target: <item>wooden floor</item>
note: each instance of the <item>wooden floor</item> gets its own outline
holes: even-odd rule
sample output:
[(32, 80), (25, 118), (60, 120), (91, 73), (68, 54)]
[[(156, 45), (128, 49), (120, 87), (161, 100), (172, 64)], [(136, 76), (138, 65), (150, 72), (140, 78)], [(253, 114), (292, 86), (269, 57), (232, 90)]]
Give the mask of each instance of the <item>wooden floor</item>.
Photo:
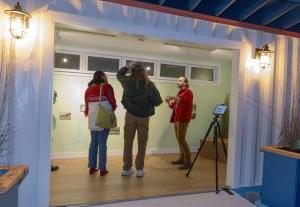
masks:
[[(107, 176), (101, 178), (98, 174), (91, 176), (88, 174), (87, 163), (87, 159), (72, 159), (54, 160), (51, 162), (61, 168), (57, 171), (51, 173), (51, 191), (50, 206), (62, 206), (74, 204), (95, 204), (149, 197), (158, 196), (180, 194), (196, 192), (215, 191), (215, 172), (214, 161), (209, 159), (199, 158), (198, 159), (188, 179), (185, 176), (186, 171), (178, 170), (178, 166), (171, 165), (170, 161), (175, 160), (177, 155), (166, 154), (168, 155), (150, 155), (146, 157), (145, 164), (145, 176), (142, 178), (136, 178), (134, 173), (131, 177), (121, 177), (122, 157), (108, 157), (108, 168), (110, 172)], [(219, 180), (220, 186), (224, 186), (226, 174), (226, 163), (220, 161), (219, 166)]]

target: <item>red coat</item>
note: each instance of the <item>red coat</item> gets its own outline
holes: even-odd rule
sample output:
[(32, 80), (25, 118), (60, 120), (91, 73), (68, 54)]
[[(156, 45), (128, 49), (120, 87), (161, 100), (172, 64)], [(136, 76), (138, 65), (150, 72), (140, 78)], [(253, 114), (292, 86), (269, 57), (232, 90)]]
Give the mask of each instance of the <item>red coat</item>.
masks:
[[(88, 87), (85, 93), (85, 115), (88, 115), (89, 108), (88, 107), (88, 103), (91, 102), (99, 102), (100, 88), (100, 84), (93, 84), (92, 86)], [(114, 91), (112, 87), (109, 83), (104, 83), (102, 89), (102, 101), (107, 100), (108, 100), (114, 110), (116, 109), (117, 105), (116, 106), (116, 101), (114, 95)]]
[(181, 88), (177, 95), (178, 99), (179, 97), (179, 102), (177, 103), (169, 104), (169, 105), (173, 110), (170, 122), (175, 122), (179, 121), (184, 122), (190, 122), (192, 113), (193, 101), (193, 94), (191, 90), (187, 87), (182, 87), (184, 88)]

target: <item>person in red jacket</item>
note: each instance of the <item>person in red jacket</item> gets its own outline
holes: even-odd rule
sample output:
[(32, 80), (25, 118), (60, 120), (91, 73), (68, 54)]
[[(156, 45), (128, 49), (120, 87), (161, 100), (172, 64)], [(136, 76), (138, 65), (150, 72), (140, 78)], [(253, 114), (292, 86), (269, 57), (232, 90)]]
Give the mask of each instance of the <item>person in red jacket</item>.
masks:
[(166, 101), (173, 110), (170, 122), (174, 124), (175, 129), (175, 133), (179, 147), (180, 151), (180, 157), (175, 161), (170, 162), (173, 164), (182, 165), (178, 169), (189, 169), (191, 165), (191, 153), (188, 145), (186, 141), (186, 134), (188, 125), (191, 119), (192, 114), (193, 100), (193, 93), (189, 88), (188, 81), (186, 77), (179, 77), (177, 81), (177, 85), (180, 90), (175, 98), (170, 96), (166, 97)]
[[(109, 173), (106, 168), (107, 156), (107, 140), (110, 130), (111, 129), (101, 128), (95, 125), (96, 118), (96, 114), (98, 107), (99, 102), (103, 107), (109, 110), (115, 110), (117, 106), (116, 105), (116, 101), (114, 95), (114, 91), (112, 87), (108, 82), (107, 78), (104, 72), (100, 71), (95, 71), (93, 78), (88, 84), (88, 88), (86, 89), (84, 98), (85, 100), (85, 110), (84, 112), (85, 116), (88, 116), (88, 126), (90, 130), (91, 136), (91, 140), (89, 148), (89, 160), (88, 162), (89, 172), (91, 175), (97, 173), (97, 158), (98, 150), (99, 148), (99, 153), (98, 168), (100, 171), (100, 176), (104, 176)], [(100, 87), (102, 87), (102, 93), (101, 100), (99, 100), (100, 92)]]

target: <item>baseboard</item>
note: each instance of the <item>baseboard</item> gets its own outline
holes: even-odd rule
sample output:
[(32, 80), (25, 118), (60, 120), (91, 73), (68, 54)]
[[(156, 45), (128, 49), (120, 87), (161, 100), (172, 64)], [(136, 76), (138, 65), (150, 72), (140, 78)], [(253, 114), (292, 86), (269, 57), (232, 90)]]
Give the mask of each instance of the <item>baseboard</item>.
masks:
[[(84, 158), (88, 157), (88, 151), (82, 151), (80, 152), (55, 152), (51, 153), (51, 159), (59, 159), (78, 158)], [(179, 153), (179, 149), (177, 148), (160, 148), (162, 149), (155, 148), (151, 148), (146, 150), (148, 151), (146, 152), (148, 155), (165, 154)], [(123, 154), (123, 150), (108, 150), (108, 156), (122, 156)], [(197, 152), (197, 148), (192, 147), (191, 150), (191, 152)], [(137, 151), (135, 150), (134, 149), (133, 154), (136, 155)]]

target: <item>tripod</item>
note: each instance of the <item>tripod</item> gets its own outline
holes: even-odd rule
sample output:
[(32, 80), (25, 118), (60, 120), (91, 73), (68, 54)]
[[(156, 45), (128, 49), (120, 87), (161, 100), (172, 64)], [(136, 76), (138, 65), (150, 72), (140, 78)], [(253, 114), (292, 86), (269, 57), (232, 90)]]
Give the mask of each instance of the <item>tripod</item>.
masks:
[(227, 151), (225, 146), (223, 137), (221, 131), (220, 125), (218, 121), (219, 115), (217, 114), (213, 114), (215, 115), (213, 120), (210, 125), (205, 135), (205, 137), (199, 148), (197, 153), (190, 168), (186, 175), (186, 177), (188, 177), (197, 159), (197, 158), (201, 151), (203, 147), (212, 128), (213, 127), (214, 127), (213, 136), (213, 143), (215, 146), (215, 175), (216, 191), (214, 191), (218, 194), (220, 192), (218, 180), (218, 156), (219, 158), (218, 151), (218, 145), (217, 141), (218, 137), (218, 133), (219, 133), (226, 158), (227, 156)]

